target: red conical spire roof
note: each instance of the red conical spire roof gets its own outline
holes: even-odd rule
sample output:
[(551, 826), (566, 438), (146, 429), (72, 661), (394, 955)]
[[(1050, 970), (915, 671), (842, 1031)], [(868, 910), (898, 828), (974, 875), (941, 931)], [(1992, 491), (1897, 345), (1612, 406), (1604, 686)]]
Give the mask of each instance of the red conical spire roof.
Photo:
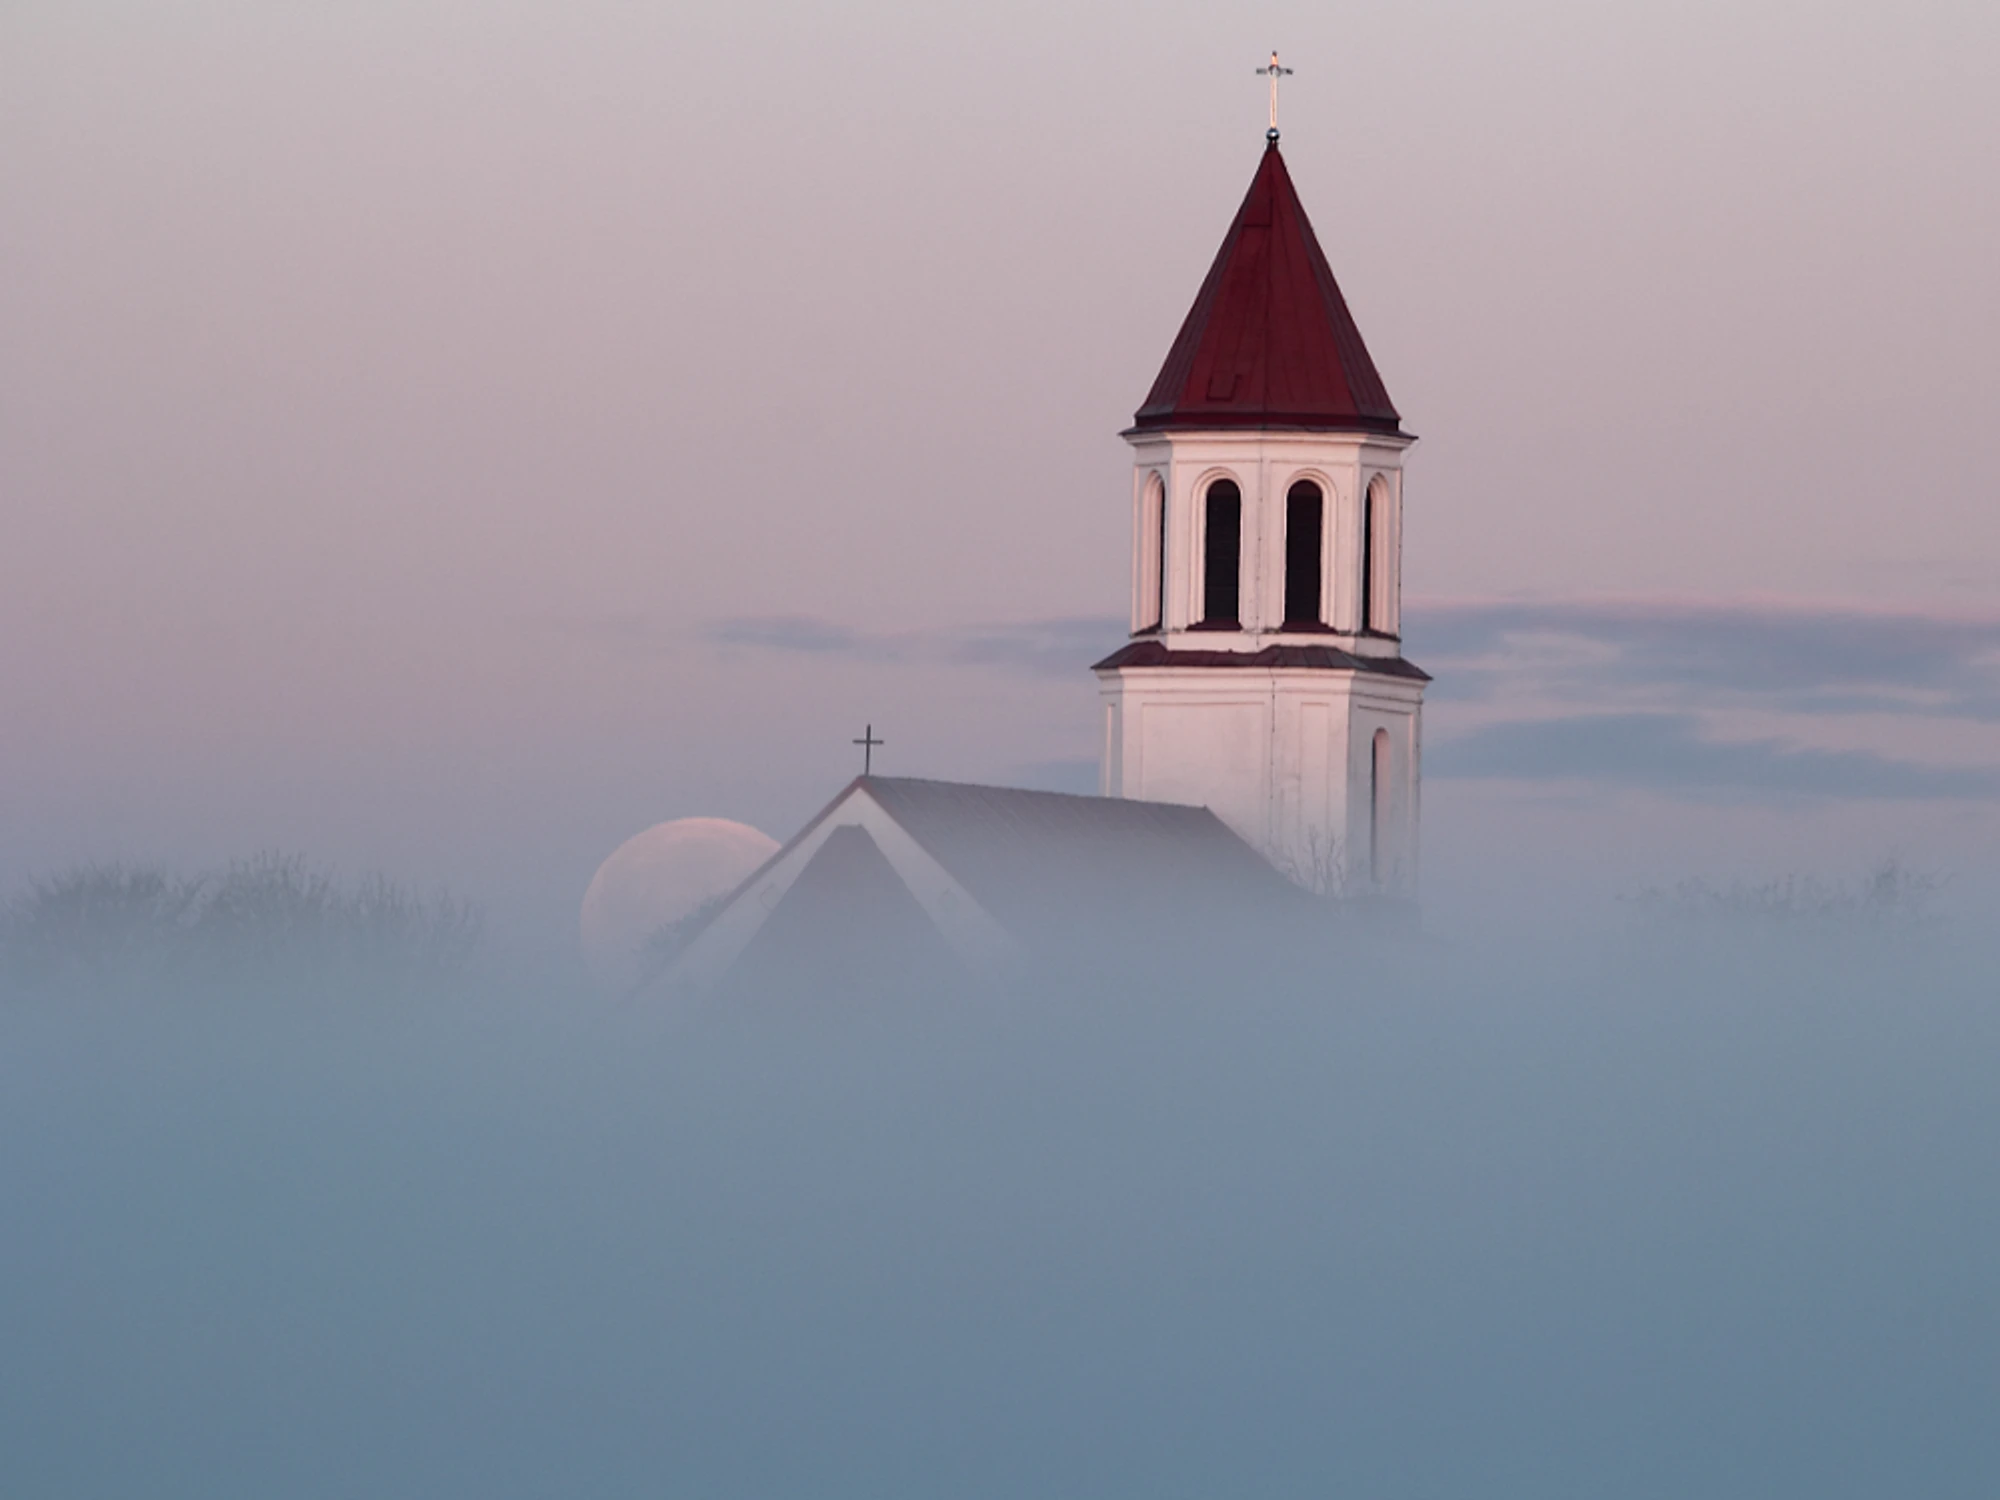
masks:
[(1268, 143), (1250, 188), (1151, 391), (1134, 418), (1137, 429), (1279, 426), (1341, 431), (1400, 433), (1400, 420), (1336, 283), (1273, 139)]

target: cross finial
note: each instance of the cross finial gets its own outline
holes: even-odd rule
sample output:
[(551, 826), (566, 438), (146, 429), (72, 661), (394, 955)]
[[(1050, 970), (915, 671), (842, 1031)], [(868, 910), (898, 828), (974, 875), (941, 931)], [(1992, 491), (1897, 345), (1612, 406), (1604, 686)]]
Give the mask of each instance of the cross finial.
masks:
[(1279, 86), (1281, 77), (1292, 74), (1294, 70), (1280, 65), (1278, 53), (1274, 50), (1271, 54), (1269, 64), (1257, 70), (1258, 76), (1268, 76), (1270, 80), (1269, 125), (1266, 139), (1275, 143), (1279, 139), (1278, 120)]
[(855, 739), (851, 743), (864, 748), (864, 778), (872, 773), (872, 749), (887, 743), (873, 736), (872, 723), (865, 728), (864, 737)]

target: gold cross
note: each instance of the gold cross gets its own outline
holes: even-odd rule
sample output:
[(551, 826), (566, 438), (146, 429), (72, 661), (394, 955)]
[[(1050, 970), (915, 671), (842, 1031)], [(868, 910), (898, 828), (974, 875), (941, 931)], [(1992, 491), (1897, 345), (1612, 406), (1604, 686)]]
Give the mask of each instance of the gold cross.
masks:
[(1275, 50), (1271, 53), (1269, 65), (1256, 70), (1259, 76), (1270, 76), (1269, 126), (1268, 138), (1275, 142), (1278, 138), (1279, 78), (1292, 74), (1294, 69), (1280, 66), (1278, 54)]

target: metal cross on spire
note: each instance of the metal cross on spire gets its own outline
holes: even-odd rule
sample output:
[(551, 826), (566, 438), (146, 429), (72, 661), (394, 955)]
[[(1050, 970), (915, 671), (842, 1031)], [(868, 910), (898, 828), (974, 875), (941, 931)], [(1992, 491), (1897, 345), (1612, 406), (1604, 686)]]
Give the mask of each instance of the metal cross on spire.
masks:
[(864, 737), (855, 739), (851, 743), (864, 748), (864, 778), (872, 773), (872, 749), (884, 745), (884, 741), (873, 736), (872, 723), (865, 728)]
[(1266, 138), (1274, 142), (1279, 138), (1278, 121), (1279, 89), (1281, 77), (1291, 75), (1294, 70), (1280, 65), (1278, 53), (1274, 50), (1271, 54), (1269, 64), (1255, 71), (1260, 76), (1268, 76), (1270, 80), (1269, 127)]

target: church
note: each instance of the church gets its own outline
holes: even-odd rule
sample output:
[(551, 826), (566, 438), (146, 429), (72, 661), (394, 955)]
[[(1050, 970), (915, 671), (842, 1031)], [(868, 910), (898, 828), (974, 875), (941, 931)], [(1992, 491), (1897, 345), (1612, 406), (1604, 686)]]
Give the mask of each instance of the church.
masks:
[(1417, 891), (1422, 699), (1428, 677), (1400, 653), (1403, 457), (1411, 444), (1289, 177), (1274, 120), (1250, 185), (1154, 381), (1123, 436), (1133, 451), (1129, 640), (1095, 664), (1103, 721), (1101, 796), (1090, 797), (863, 774), (742, 883), (675, 934), (662, 982), (682, 990), (754, 989), (787, 973), (847, 974), (920, 985), (958, 977), (998, 983), (1036, 958), (1116, 933), (1135, 938), (1234, 921), (1324, 922), (1331, 899), (1386, 913), (1413, 904)]

